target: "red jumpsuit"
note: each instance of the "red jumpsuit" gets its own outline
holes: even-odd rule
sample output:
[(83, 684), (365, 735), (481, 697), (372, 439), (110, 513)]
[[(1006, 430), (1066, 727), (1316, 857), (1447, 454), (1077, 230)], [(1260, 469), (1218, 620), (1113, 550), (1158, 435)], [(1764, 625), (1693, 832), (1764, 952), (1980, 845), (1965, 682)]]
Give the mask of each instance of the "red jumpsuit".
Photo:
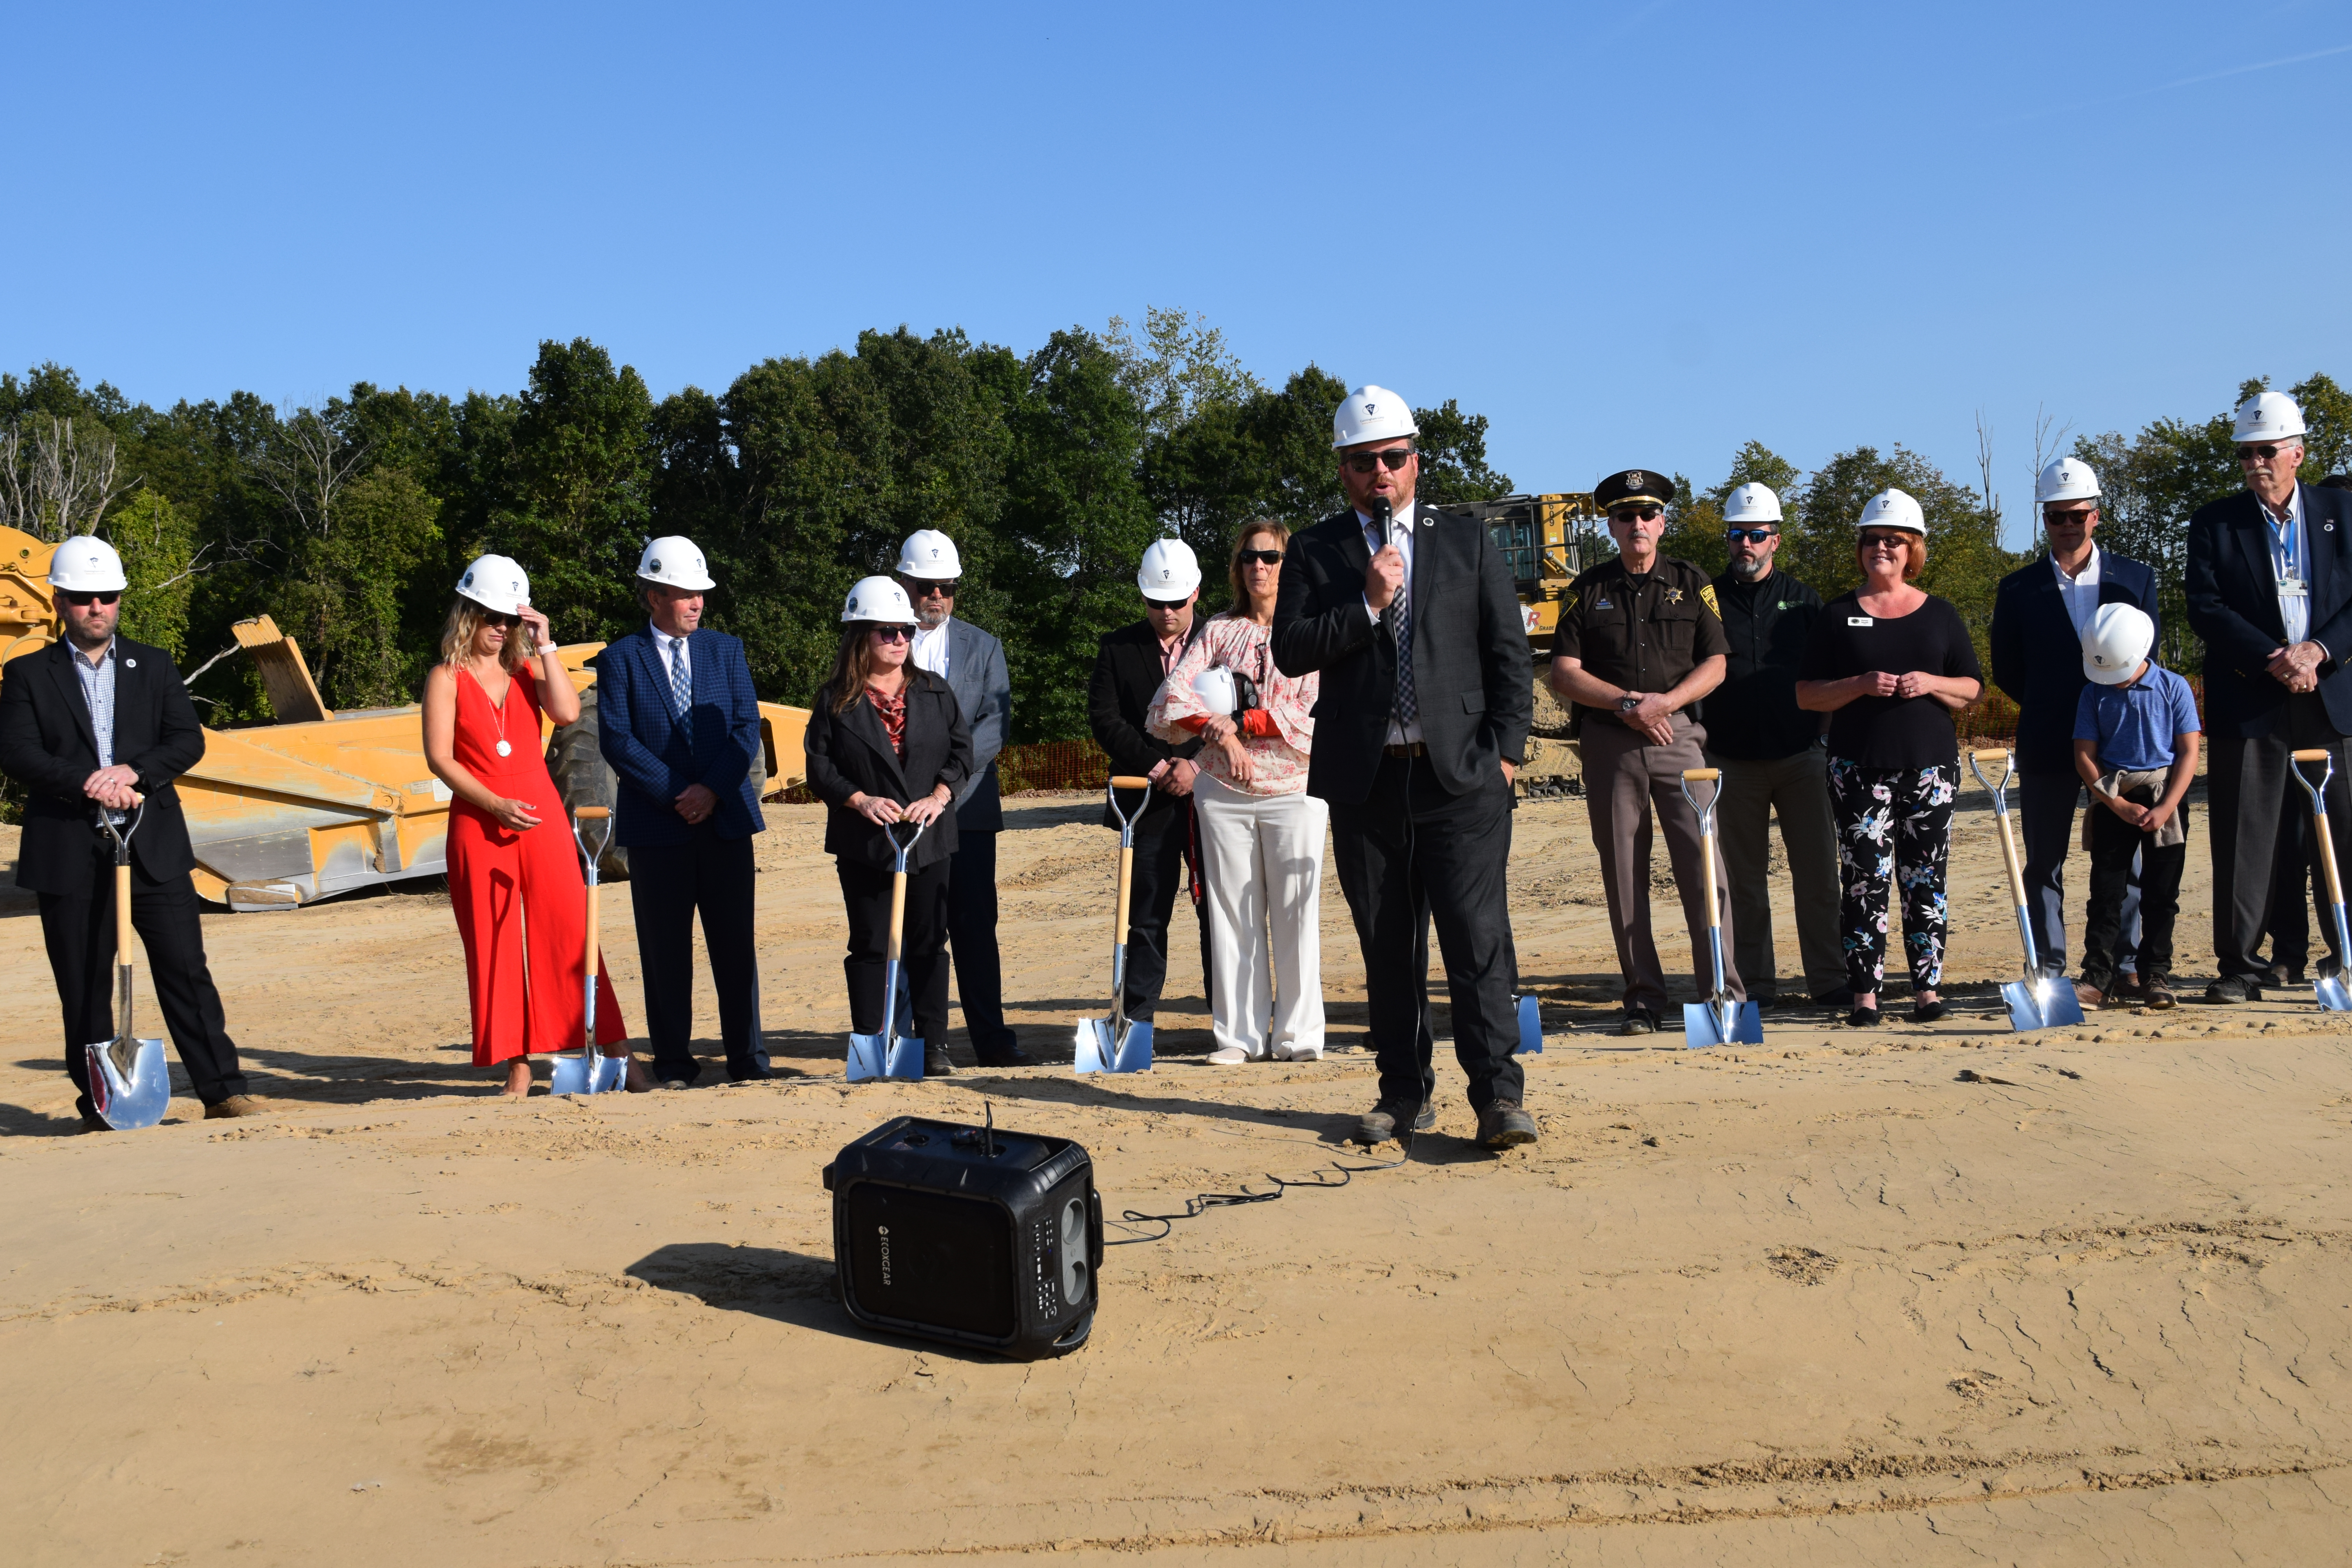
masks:
[[(544, 762), (534, 671), (528, 664), (512, 678), (503, 706), (494, 710), (483, 687), (468, 670), (457, 672), (454, 758), (495, 795), (526, 803), (541, 825), (518, 834), (460, 798), (452, 802), (446, 851), (451, 903), (466, 952), (476, 1066), (489, 1066), (519, 1057), (578, 1047), (583, 1022), (583, 968), (585, 937), (585, 887), (566, 810)], [(600, 952), (596, 1029), (599, 1046), (623, 1042), (628, 1034)], [(496, 748), (503, 738), (510, 750), (502, 757)]]

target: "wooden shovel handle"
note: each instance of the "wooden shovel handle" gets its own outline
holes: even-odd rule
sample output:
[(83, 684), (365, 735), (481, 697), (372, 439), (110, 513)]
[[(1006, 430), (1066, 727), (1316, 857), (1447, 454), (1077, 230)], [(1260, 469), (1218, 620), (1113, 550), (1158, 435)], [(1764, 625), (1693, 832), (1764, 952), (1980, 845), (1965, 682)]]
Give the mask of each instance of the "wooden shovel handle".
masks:
[(1718, 782), (1720, 776), (1719, 770), (1711, 768), (1683, 770), (1681, 776), (1685, 782)]
[(132, 963), (131, 879), (130, 867), (126, 864), (115, 867), (115, 922), (117, 947), (117, 963), (119, 967), (127, 967)]
[[(905, 871), (894, 872), (889, 932), (887, 957), (894, 963), (901, 959), (903, 920), (908, 878)], [(886, 999), (887, 1005), (895, 1007), (895, 999)]]
[(612, 814), (610, 808), (596, 806), (581, 806), (574, 809), (573, 814), (576, 819), (583, 821), (600, 821), (610, 817)]
[(1129, 931), (1132, 865), (1134, 854), (1131, 845), (1121, 848), (1118, 876), (1114, 938), (1115, 946), (1127, 943)]
[(2011, 754), (2010, 748), (1991, 748), (1972, 751), (1970, 754), (1975, 760), (1988, 763), (2006, 760)]
[(1150, 788), (1150, 778), (1141, 775), (1114, 775), (1108, 781), (1111, 788), (1139, 790)]
[(2316, 762), (2326, 763), (2332, 760), (2331, 752), (2324, 748), (2294, 751), (2291, 754), (2291, 760), (2294, 763)]

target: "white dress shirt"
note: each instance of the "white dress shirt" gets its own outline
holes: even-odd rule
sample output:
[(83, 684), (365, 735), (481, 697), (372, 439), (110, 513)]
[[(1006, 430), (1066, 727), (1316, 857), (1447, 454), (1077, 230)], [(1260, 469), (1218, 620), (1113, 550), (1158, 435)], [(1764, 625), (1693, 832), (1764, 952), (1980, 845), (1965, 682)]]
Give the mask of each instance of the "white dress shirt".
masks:
[[(656, 643), (665, 681), (670, 680), (672, 668), (682, 668), (690, 690), (692, 672), (689, 639), (672, 637), (649, 621), (649, 626)], [(679, 662), (673, 665), (674, 658)]]
[(2310, 620), (2310, 557), (2307, 530), (2301, 500), (2302, 487), (2298, 481), (2289, 496), (2284, 519), (2277, 517), (2256, 497), (2267, 526), (2265, 536), (2272, 560), (2285, 643), (2290, 646), (2308, 639)]
[(936, 627), (926, 629), (918, 627), (914, 633), (911, 645), (911, 659), (916, 666), (946, 679), (949, 674), (950, 648), (949, 628), (952, 616), (942, 619)]
[(2095, 542), (2079, 575), (2070, 576), (2058, 563), (2053, 552), (2050, 559), (2063, 602), (2073, 624), (2078, 640), (2084, 635), (2098, 606), (2102, 574), (2102, 553)]
[[(1375, 554), (1383, 542), (1395, 545), (1402, 558), (1404, 575), (1391, 604), (1404, 605), (1409, 612), (1414, 555), (1414, 503), (1408, 502), (1391, 513), (1386, 537), (1382, 541), (1377, 523), (1360, 510), (1355, 512), (1368, 546)], [(1392, 717), (1387, 739), (1388, 744), (1411, 744), (1422, 742), (1423, 734), (1416, 718), (1412, 723), (1401, 723)], [(1367, 596), (1366, 608), (1377, 625), (1383, 613), (1371, 608)], [(1400, 658), (1410, 658), (1410, 649), (1399, 649)]]

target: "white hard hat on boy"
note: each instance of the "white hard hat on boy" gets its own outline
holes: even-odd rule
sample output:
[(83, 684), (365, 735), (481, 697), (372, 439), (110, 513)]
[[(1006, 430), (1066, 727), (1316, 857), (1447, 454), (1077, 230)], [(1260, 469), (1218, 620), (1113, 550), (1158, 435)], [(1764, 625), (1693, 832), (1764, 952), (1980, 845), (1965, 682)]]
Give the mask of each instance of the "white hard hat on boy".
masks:
[(1157, 541), (1145, 551), (1137, 579), (1139, 589), (1146, 598), (1165, 602), (1181, 601), (1190, 596), (1200, 585), (1202, 576), (1193, 550), (1181, 540), (1170, 538)]
[(945, 533), (933, 530), (920, 530), (908, 536), (903, 544), (895, 571), (898, 575), (924, 581), (951, 581), (961, 577), (960, 556), (954, 544)]
[(2155, 628), (2151, 616), (2135, 605), (2118, 603), (2101, 605), (2095, 610), (2083, 638), (2084, 672), (2090, 681), (2104, 685), (2119, 685), (2133, 679), (2147, 658), (2154, 643)]
[(2265, 391), (2242, 402), (2235, 411), (2233, 438), (2238, 443), (2278, 442), (2302, 439), (2307, 434), (2304, 416), (2294, 400), (2285, 394)]
[(60, 543), (53, 554), (47, 582), (54, 590), (70, 593), (120, 593), (128, 587), (121, 560), (112, 545), (91, 535), (78, 535)]
[(864, 621), (886, 625), (914, 625), (918, 622), (906, 590), (890, 575), (868, 575), (855, 584), (846, 597), (840, 619), (845, 623)]
[(460, 578), (457, 593), (497, 615), (512, 615), (530, 601), (529, 576), (516, 561), (500, 554), (485, 553), (469, 564)]
[(703, 591), (714, 587), (702, 552), (687, 538), (680, 536), (664, 536), (649, 541), (642, 552), (636, 574), (640, 579), (689, 591)]
[(1723, 514), (1726, 525), (1780, 524), (1783, 520), (1780, 502), (1776, 493), (1768, 486), (1756, 482), (1748, 482), (1732, 490), (1727, 500)]
[(1864, 509), (1858, 525), (1859, 529), (1879, 528), (1911, 531), (1925, 536), (1927, 529), (1922, 510), (1916, 500), (1898, 489), (1890, 488), (1873, 497)]
[(2088, 465), (2074, 458), (2069, 457), (2055, 460), (2042, 469), (2036, 481), (2036, 502), (2044, 505), (2052, 502), (2102, 499), (2097, 475)]
[(1419, 434), (1410, 405), (1402, 396), (1379, 386), (1368, 384), (1349, 392), (1334, 414), (1334, 449), (1371, 442), (1383, 442)]

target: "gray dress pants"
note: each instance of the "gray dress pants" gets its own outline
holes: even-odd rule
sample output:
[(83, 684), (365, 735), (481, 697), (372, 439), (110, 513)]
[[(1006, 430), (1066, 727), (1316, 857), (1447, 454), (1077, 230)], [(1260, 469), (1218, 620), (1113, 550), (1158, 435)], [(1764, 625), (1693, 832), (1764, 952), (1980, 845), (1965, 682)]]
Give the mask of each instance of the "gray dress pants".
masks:
[[(1652, 810), (1668, 848), (1691, 944), (1696, 995), (1703, 999), (1712, 989), (1713, 974), (1704, 890), (1703, 843), (1696, 814), (1682, 792), (1682, 771), (1706, 766), (1703, 729), (1679, 713), (1673, 716), (1674, 743), (1662, 747), (1610, 719), (1589, 715), (1581, 731), (1580, 751), (1592, 839), (1598, 855), (1624, 990), (1623, 1005), (1662, 1014), (1669, 1003), (1662, 965), (1654, 940), (1651, 916)], [(1736, 931), (1720, 873), (1717, 897), (1724, 938), (1725, 994), (1734, 1001), (1747, 998), (1733, 952)]]
[(1841, 891), (1834, 823), (1826, 777), (1826, 750), (1817, 745), (1783, 759), (1761, 761), (1708, 757), (1708, 764), (1722, 770), (1722, 794), (1717, 814), (1720, 852), (1727, 873), (1735, 964), (1751, 996), (1771, 998), (1779, 994), (1771, 915), (1768, 840), (1771, 820), (1777, 810), (1794, 897), (1796, 927), (1804, 994), (1823, 997), (1847, 985), (1838, 920)]

